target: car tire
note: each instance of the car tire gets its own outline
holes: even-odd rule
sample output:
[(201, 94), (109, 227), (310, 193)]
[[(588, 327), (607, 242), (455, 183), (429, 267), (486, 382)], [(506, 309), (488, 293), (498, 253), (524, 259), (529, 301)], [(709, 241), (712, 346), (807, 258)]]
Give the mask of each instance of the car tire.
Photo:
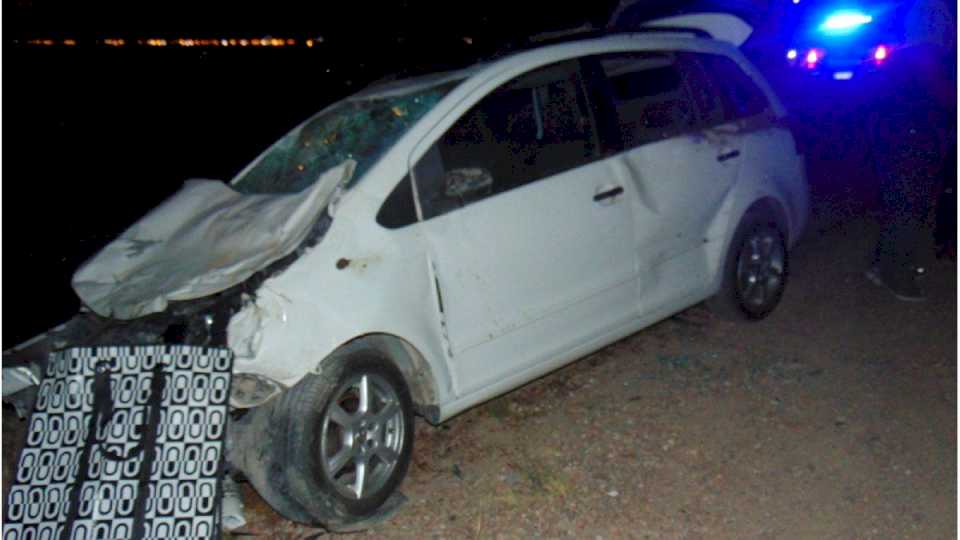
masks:
[(413, 406), (408, 387), (401, 373), (379, 352), (371, 349), (359, 349), (344, 357), (335, 357), (324, 363), (321, 373), (308, 375), (283, 396), (284, 418), (289, 418), (284, 456), (286, 495), (311, 516), (310, 522), (326, 525), (354, 521), (374, 514), (393, 493), (405, 476), (410, 462), (413, 443)]
[(781, 300), (788, 279), (788, 252), (783, 234), (775, 221), (761, 216), (748, 214), (740, 223), (731, 242), (722, 270), (722, 284), (717, 294), (707, 301), (708, 307), (719, 316), (732, 320), (760, 320), (770, 314)]

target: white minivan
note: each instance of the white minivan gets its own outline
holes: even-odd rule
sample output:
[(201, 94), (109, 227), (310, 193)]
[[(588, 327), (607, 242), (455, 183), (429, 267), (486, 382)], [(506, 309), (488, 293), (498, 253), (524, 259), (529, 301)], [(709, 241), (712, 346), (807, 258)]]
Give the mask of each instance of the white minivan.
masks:
[(332, 105), (287, 134), (229, 183), (194, 180), (80, 268), (73, 285), (88, 310), (44, 339), (46, 350), (99, 343), (175, 343), (230, 348), (235, 356), (231, 401), (236, 416), (228, 435), (228, 459), (278, 511), (291, 519), (343, 528), (380, 512), (406, 473), (412, 452), (415, 413), (436, 424), (704, 300), (723, 315), (759, 320), (776, 307), (788, 279), (788, 251), (805, 227), (809, 201), (803, 161), (787, 124), (785, 110), (762, 77), (735, 47), (744, 38), (707, 37), (676, 20), (640, 31), (547, 44), (457, 72), (442, 73), (375, 86)]

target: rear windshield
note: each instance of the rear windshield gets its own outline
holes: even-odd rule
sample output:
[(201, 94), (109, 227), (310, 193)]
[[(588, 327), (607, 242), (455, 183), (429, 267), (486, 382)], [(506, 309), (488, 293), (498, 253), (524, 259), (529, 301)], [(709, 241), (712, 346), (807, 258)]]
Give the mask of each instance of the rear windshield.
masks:
[(329, 107), (283, 137), (266, 152), (249, 168), (232, 181), (232, 187), (243, 193), (292, 193), (301, 191), (315, 182), (324, 172), (348, 159), (356, 160), (357, 165), (351, 184), (361, 177), (406, 131), (440, 101), (460, 81), (454, 81), (406, 93), (382, 97), (348, 98)]

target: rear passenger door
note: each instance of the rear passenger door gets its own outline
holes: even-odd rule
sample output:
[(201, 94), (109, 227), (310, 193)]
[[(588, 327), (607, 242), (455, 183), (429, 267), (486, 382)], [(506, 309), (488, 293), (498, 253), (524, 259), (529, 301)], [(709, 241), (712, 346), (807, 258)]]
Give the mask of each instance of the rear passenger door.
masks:
[[(716, 126), (712, 129), (727, 145), (735, 145), (740, 154), (737, 159), (726, 162), (738, 168), (738, 178), (750, 182), (761, 182), (794, 179), (797, 173), (797, 163), (792, 157), (796, 155), (793, 137), (782, 123), (773, 120), (775, 116), (764, 93), (747, 73), (732, 59), (721, 55), (701, 53), (686, 54), (693, 76), (705, 81), (703, 85), (711, 85), (716, 90), (711, 93), (719, 96), (722, 113), (708, 118), (705, 123), (707, 127)], [(716, 104), (710, 104), (702, 109), (717, 110)]]
[(734, 133), (725, 134), (722, 124), (707, 126), (695, 98), (717, 94), (709, 89), (697, 88), (692, 92), (689, 74), (680, 55), (668, 52), (628, 52), (606, 54), (593, 57), (616, 118), (615, 133), (607, 133), (607, 138), (618, 139), (621, 151), (614, 161), (635, 186), (638, 193), (634, 222), (640, 268), (638, 296), (642, 314), (674, 307), (678, 309), (706, 290), (711, 274), (704, 248), (707, 232), (735, 178), (739, 151), (738, 140)]

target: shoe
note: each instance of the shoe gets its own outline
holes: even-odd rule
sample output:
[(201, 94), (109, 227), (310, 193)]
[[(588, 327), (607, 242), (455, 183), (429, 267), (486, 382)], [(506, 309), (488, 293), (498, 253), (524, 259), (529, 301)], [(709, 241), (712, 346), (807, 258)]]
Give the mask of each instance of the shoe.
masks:
[(886, 284), (881, 277), (879, 268), (877, 266), (873, 266), (863, 273), (865, 277), (874, 284), (879, 287), (886, 288)]
[(922, 302), (926, 300), (926, 296), (915, 280), (910, 280), (896, 287), (890, 287), (890, 289), (896, 298), (902, 301), (915, 302)]
[(926, 300), (924, 293), (917, 283), (915, 278), (906, 280), (903, 283), (896, 286), (892, 286), (885, 282), (878, 267), (874, 266), (864, 272), (864, 276), (874, 284), (880, 287), (889, 289), (898, 300), (910, 302), (922, 302)]

